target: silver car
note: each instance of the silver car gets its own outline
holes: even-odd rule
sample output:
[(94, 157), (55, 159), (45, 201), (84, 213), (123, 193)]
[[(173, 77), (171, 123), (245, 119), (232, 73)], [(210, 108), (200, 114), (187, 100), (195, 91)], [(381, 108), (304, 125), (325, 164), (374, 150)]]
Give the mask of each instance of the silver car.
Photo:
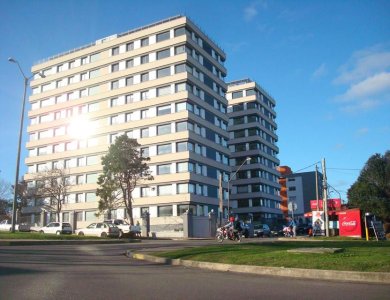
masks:
[(75, 230), (75, 234), (82, 236), (84, 235), (87, 236), (108, 237), (119, 237), (120, 233), (120, 229), (115, 225), (110, 223), (98, 222), (100, 223), (93, 223), (89, 225), (85, 228), (83, 228)]
[(52, 222), (42, 227), (39, 230), (40, 233), (48, 233), (60, 235), (61, 234), (72, 234), (72, 228), (70, 223), (64, 222)]

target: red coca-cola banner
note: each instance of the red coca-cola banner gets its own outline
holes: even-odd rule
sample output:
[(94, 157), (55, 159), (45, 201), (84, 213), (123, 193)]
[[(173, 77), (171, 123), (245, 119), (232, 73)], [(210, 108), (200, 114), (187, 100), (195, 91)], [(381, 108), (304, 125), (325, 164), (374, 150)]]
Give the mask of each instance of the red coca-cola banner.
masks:
[(361, 219), (360, 210), (361, 209), (352, 209), (348, 210), (342, 211), (338, 213), (339, 219), (339, 235), (341, 236), (358, 237), (362, 237)]
[[(329, 211), (330, 210), (334, 210), (338, 208), (341, 208), (341, 199), (337, 198), (335, 199), (328, 199), (327, 202)], [(323, 210), (323, 200), (321, 199), (317, 200), (310, 200), (310, 204), (311, 210)], [(319, 205), (319, 208), (317, 208), (317, 201)]]

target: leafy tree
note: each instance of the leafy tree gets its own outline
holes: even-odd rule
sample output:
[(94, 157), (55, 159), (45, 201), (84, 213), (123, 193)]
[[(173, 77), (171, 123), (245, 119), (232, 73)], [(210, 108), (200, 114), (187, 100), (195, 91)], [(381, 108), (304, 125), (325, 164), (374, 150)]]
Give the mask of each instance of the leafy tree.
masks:
[(101, 174), (98, 179), (97, 183), (99, 186), (96, 191), (96, 194), (99, 198), (98, 209), (100, 213), (107, 213), (107, 218), (111, 220), (111, 211), (119, 207), (123, 202), (120, 196), (121, 196), (120, 187), (118, 183), (111, 177), (104, 175), (106, 174)]
[[(133, 202), (132, 192), (138, 184), (144, 181), (153, 179), (153, 177), (146, 162), (151, 159), (148, 157), (143, 157), (138, 149), (140, 146), (136, 140), (130, 138), (125, 134), (120, 136), (116, 139), (114, 144), (110, 145), (108, 152), (105, 156), (102, 157), (103, 173), (99, 178), (100, 188), (101, 189), (96, 192), (103, 196), (99, 201), (99, 208), (112, 208), (114, 203), (116, 207), (122, 204), (125, 206), (129, 217), (130, 224), (134, 225), (132, 210), (132, 200)], [(117, 197), (113, 197), (115, 188), (119, 188), (120, 193), (119, 198), (122, 201), (116, 201)]]
[(57, 169), (47, 170), (37, 174), (34, 179), (36, 180), (36, 190), (35, 195), (40, 198), (46, 198), (50, 199), (48, 203), (43, 203), (43, 207), (55, 213), (57, 222), (60, 220), (60, 213), (61, 213), (63, 204), (68, 196), (71, 185), (69, 181), (68, 173), (66, 169)]
[(376, 154), (369, 158), (361, 172), (356, 182), (352, 185), (348, 191), (349, 206), (359, 208), (365, 212), (370, 212), (381, 218), (383, 220), (390, 221), (390, 151), (387, 151), (384, 155)]
[(23, 210), (22, 209), (22, 208), (27, 207), (29, 201), (38, 198), (36, 194), (36, 189), (34, 188), (28, 187), (27, 182), (23, 180), (22, 180), (20, 181), (19, 181), (17, 189), (16, 188), (17, 198), (16, 206), (19, 211)]

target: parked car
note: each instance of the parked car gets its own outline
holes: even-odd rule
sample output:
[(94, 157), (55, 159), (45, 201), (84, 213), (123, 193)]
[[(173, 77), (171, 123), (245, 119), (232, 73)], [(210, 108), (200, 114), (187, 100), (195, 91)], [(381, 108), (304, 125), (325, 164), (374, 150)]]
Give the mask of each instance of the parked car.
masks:
[[(8, 219), (1, 221), (0, 224), (0, 230), (3, 231), (11, 231), (12, 229), (12, 224), (11, 220), (6, 220)], [(18, 230), (18, 224), (15, 224), (15, 230)]]
[(84, 235), (88, 236), (107, 237), (119, 237), (120, 233), (120, 229), (115, 225), (111, 223), (108, 223), (100, 222), (98, 223), (93, 223), (89, 225), (85, 228), (77, 229), (75, 230), (75, 234), (82, 236)]
[(312, 230), (312, 225), (310, 224), (299, 224), (297, 227), (297, 234), (300, 235), (308, 235), (310, 230), (311, 228)]
[(130, 224), (125, 221), (126, 220), (120, 219), (111, 219), (109, 220), (105, 220), (104, 223), (108, 224), (112, 224), (118, 227), (120, 231), (119, 236), (120, 237), (122, 237), (124, 233), (125, 234), (130, 232)]
[(72, 228), (70, 223), (64, 222), (52, 222), (42, 227), (39, 230), (40, 233), (50, 233), (59, 235), (62, 234), (72, 234)]
[(283, 225), (274, 225), (273, 227), (272, 225), (271, 232), (271, 236), (276, 237), (282, 236), (284, 235), (283, 230)]
[(254, 235), (258, 237), (263, 237), (267, 236), (270, 237), (271, 235), (271, 231), (268, 225), (266, 224), (254, 224)]

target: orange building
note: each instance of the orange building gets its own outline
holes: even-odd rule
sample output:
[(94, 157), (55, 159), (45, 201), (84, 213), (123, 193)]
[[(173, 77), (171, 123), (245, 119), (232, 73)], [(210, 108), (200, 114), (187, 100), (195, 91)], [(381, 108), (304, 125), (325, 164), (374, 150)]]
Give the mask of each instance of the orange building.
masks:
[(288, 201), (287, 184), (287, 180), (286, 176), (291, 175), (292, 173), (291, 169), (287, 166), (280, 166), (276, 169), (280, 172), (279, 185), (280, 183), (280, 191), (281, 203), (280, 207), (283, 215), (286, 220), (288, 217)]

